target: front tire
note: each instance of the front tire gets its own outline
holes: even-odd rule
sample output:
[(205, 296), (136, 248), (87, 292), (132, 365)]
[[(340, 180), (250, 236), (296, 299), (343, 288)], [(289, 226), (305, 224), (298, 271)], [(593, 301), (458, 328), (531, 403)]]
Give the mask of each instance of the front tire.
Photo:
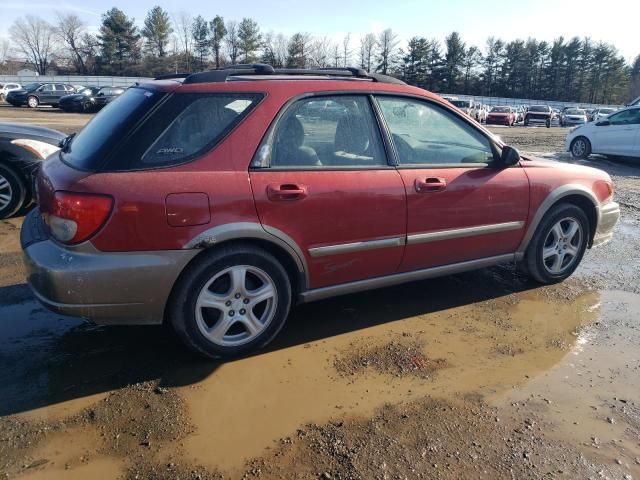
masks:
[(571, 276), (580, 263), (587, 247), (589, 235), (589, 221), (584, 211), (580, 208), (573, 204), (561, 203), (552, 208), (544, 217), (533, 236), (526, 251), (525, 264), (529, 275), (538, 282), (544, 284), (551, 284), (560, 282)]
[(572, 156), (577, 159), (584, 159), (588, 157), (591, 153), (592, 148), (590, 142), (587, 138), (583, 136), (576, 137), (571, 143), (570, 149)]
[(23, 205), (26, 199), (27, 191), (25, 184), (21, 177), (12, 169), (6, 165), (0, 164), (0, 219), (4, 219), (12, 217)]
[(198, 354), (209, 358), (234, 357), (250, 353), (265, 346), (276, 336), (283, 326), (290, 310), (292, 293), (290, 281), (284, 268), (271, 254), (257, 247), (239, 244), (219, 248), (202, 254), (181, 276), (170, 299), (169, 320), (177, 334), (186, 346)]
[(33, 96), (29, 96), (27, 99), (27, 106), (30, 108), (37, 108), (39, 105), (39, 101), (37, 97)]

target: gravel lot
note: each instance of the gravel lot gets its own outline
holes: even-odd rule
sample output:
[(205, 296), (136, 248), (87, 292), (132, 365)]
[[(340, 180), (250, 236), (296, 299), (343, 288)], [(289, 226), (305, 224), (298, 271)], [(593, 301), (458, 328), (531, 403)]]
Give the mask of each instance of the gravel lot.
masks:
[[(561, 285), (542, 288), (523, 278), (513, 267), (506, 266), (328, 300), (296, 308), (276, 343), (259, 355), (227, 363), (204, 362), (187, 354), (162, 327), (99, 327), (48, 312), (35, 301), (24, 282), (18, 237), (22, 218), (0, 221), (0, 478), (85, 478), (216, 479), (226, 478), (373, 479), (435, 478), (439, 479), (640, 478), (640, 254), (640, 166), (596, 157), (582, 163), (605, 169), (613, 176), (624, 215), (611, 244), (588, 252), (576, 275)], [(567, 129), (514, 127), (491, 129), (520, 150), (563, 161), (572, 161), (562, 150)], [(33, 110), (0, 106), (0, 120), (34, 123), (71, 133), (82, 127), (91, 116), (44, 108)]]

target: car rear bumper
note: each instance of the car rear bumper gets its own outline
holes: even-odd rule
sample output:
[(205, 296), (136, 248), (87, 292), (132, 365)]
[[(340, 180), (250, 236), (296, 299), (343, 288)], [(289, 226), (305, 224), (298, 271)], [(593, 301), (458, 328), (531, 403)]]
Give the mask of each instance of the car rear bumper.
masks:
[(153, 324), (162, 322), (167, 299), (178, 276), (187, 263), (197, 254), (198, 250), (181, 250), (115, 253), (98, 251), (88, 242), (75, 247), (62, 246), (47, 236), (36, 208), (26, 217), (21, 232), (21, 241), (28, 283), (38, 300), (51, 310), (68, 315), (83, 317), (100, 324)]
[(592, 245), (593, 247), (605, 244), (611, 240), (615, 226), (619, 220), (620, 216), (620, 208), (618, 203), (612, 201), (598, 207), (598, 221)]

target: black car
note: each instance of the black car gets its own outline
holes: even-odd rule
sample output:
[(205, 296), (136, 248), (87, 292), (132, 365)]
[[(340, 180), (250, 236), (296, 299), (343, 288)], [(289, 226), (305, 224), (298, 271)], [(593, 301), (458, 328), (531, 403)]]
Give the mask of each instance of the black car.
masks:
[(59, 149), (59, 144), (66, 138), (65, 134), (51, 129), (22, 124), (0, 123), (0, 219), (7, 218), (13, 215), (24, 206), (29, 205), (33, 199), (33, 177), (41, 162)]
[(95, 102), (95, 106), (96, 110), (99, 110), (119, 96), (125, 92), (127, 88), (119, 87), (103, 87), (94, 98)]
[(50, 105), (57, 107), (61, 98), (75, 92), (74, 87), (68, 84), (56, 83), (34, 82), (26, 85), (20, 90), (10, 91), (5, 98), (7, 102), (15, 106), (19, 106), (26, 105), (31, 108), (35, 108), (41, 105)]
[(59, 108), (67, 112), (86, 112), (92, 110), (95, 106), (95, 101), (94, 99), (101, 89), (101, 87), (86, 87), (73, 94), (63, 96), (59, 102)]

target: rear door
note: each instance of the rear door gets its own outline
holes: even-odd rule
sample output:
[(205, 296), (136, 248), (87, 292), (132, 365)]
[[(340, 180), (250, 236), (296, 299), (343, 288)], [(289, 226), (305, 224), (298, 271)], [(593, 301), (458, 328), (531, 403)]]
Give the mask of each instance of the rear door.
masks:
[(487, 136), (458, 115), (435, 103), (420, 99), (385, 95), (377, 97), (383, 115), (390, 131), (398, 158), (398, 169), (403, 178), (407, 193), (407, 244), (401, 270), (408, 271), (515, 253), (523, 237), (529, 206), (529, 182), (524, 169), (519, 166), (504, 168), (494, 164), (494, 148)]
[(39, 91), (39, 102), (42, 104), (49, 104), (53, 102), (55, 98), (54, 84), (44, 84)]
[(368, 95), (329, 95), (303, 98), (290, 105), (271, 130), (252, 165), (250, 176), (258, 214), (265, 229), (276, 229), (290, 238), (303, 252), (308, 266), (310, 289), (395, 273), (401, 261), (406, 233), (406, 200), (403, 182), (396, 169), (388, 163), (385, 147)]

